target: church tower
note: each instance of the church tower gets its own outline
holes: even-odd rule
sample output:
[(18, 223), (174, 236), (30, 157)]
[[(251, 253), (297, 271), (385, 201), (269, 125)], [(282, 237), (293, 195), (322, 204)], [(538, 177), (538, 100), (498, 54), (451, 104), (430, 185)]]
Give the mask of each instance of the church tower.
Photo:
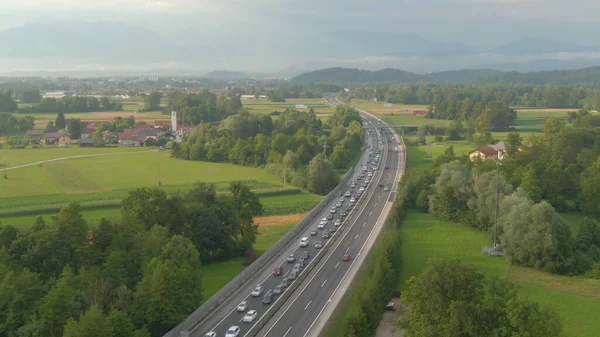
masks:
[(174, 109), (171, 113), (171, 128), (173, 133), (176, 133), (177, 131), (177, 113)]

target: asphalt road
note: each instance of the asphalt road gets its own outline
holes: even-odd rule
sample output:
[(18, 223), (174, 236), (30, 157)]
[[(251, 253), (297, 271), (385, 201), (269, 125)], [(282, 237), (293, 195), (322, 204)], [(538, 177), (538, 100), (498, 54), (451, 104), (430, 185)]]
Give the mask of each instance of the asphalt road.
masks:
[[(382, 212), (386, 202), (394, 199), (396, 192), (390, 187), (390, 191), (384, 192), (382, 188), (377, 187), (377, 181), (372, 182), (376, 188), (371, 198), (361, 205), (365, 209), (349, 224), (349, 229), (344, 233), (345, 237), (337, 243), (328, 258), (319, 266), (302, 286), (299, 291), (291, 297), (291, 303), (286, 303), (287, 307), (283, 313), (267, 331), (261, 332), (258, 336), (276, 337), (299, 336), (307, 336), (310, 330), (328, 304), (331, 298), (349, 271), (353, 260), (346, 262), (342, 261), (342, 257), (346, 254), (350, 254), (353, 259), (360, 253), (367, 253), (362, 251), (365, 243), (371, 232), (371, 228)], [(390, 144), (391, 152), (386, 151), (388, 147), (384, 145), (384, 152), (388, 154), (381, 166), (391, 168), (383, 171), (379, 183), (389, 187), (393, 185), (399, 165), (399, 153), (393, 150), (397, 145), (392, 135), (388, 131), (383, 136), (391, 140)], [(383, 144), (388, 143), (385, 138)]]
[[(398, 164), (398, 152), (388, 151), (388, 145), (392, 149), (397, 146), (390, 130), (384, 132), (379, 145), (378, 137), (381, 132), (374, 130), (368, 135), (366, 149), (361, 157), (359, 167), (369, 162), (369, 169), (373, 166), (370, 162), (374, 160), (381, 145), (381, 156), (377, 170), (373, 172), (372, 180), (367, 186), (351, 211), (348, 207), (351, 198), (356, 198), (358, 189), (365, 182), (364, 178), (358, 180), (360, 186), (352, 189), (350, 197), (336, 197), (311, 226), (277, 258), (254, 277), (253, 281), (235, 293), (211, 314), (190, 331), (190, 337), (203, 336), (210, 331), (215, 331), (218, 337), (223, 336), (231, 326), (240, 326), (240, 337), (245, 336), (261, 317), (269, 311), (273, 304), (262, 304), (263, 295), (281, 283), (283, 278), (288, 276), (302, 252), (308, 251), (310, 256), (306, 263), (313, 263), (315, 256), (324, 251), (313, 246), (315, 241), (322, 241), (324, 245), (329, 245), (330, 239), (322, 239), (323, 229), (317, 229), (318, 222), (330, 213), (330, 209), (335, 208), (336, 203), (341, 202), (342, 206), (336, 209), (332, 219), (327, 222), (326, 229), (333, 228), (335, 219), (343, 219), (340, 213), (344, 211), (349, 214), (335, 232), (329, 234), (342, 237), (333, 242), (334, 254), (314, 270), (315, 277), (308, 275), (309, 286), (302, 285), (301, 297), (294, 301), (294, 304), (268, 333), (269, 336), (303, 336), (319, 313), (328, 297), (323, 294), (331, 294), (344, 276), (352, 262), (341, 262), (343, 254), (358, 254), (370, 231), (370, 225), (376, 221), (388, 198), (394, 198), (392, 186), (395, 178)], [(258, 314), (255, 320), (249, 323), (241, 322), (245, 312), (237, 312), (236, 307), (242, 301), (247, 301), (248, 305), (245, 311), (256, 310)], [(250, 296), (255, 285), (261, 285), (263, 289), (262, 295), (256, 297)], [(302, 249), (298, 244), (301, 237), (309, 237), (310, 245)], [(275, 267), (283, 267), (283, 276), (275, 276), (272, 272)], [(292, 253), (296, 254), (296, 262), (288, 263), (285, 259)], [(386, 192), (377, 184), (384, 183), (390, 190)], [(357, 180), (361, 172), (359, 168), (351, 181)], [(311, 237), (310, 233), (313, 228), (317, 230), (317, 235)], [(278, 300), (280, 296), (275, 296), (274, 301)], [(343, 192), (350, 190), (349, 185)], [(374, 153), (369, 157), (370, 150)], [(390, 138), (392, 143), (388, 144)]]

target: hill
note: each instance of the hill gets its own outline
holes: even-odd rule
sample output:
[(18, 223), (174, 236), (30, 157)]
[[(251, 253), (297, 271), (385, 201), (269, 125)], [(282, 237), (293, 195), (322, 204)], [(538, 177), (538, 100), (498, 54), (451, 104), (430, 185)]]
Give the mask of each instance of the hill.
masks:
[(466, 84), (475, 83), (501, 83), (524, 84), (600, 84), (600, 66), (568, 70), (559, 70), (519, 73), (520, 72), (504, 72), (487, 69), (446, 71), (442, 72), (435, 72), (423, 75), (396, 69), (385, 69), (374, 71), (337, 67), (318, 70), (299, 75), (291, 80), (299, 83), (314, 82), (327, 82), (344, 84), (378, 82), (391, 82), (414, 83), (422, 81), (429, 82)]

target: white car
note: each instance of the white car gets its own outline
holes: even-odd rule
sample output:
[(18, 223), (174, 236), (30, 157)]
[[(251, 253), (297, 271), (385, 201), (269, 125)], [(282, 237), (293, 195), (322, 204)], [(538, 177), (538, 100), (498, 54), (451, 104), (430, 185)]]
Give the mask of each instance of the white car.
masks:
[(327, 223), (325, 221), (325, 223), (321, 221), (317, 227), (319, 229), (323, 229)]
[(262, 286), (258, 285), (257, 285), (255, 289), (252, 291), (252, 295), (253, 297), (257, 297), (261, 295), (263, 290)]
[(207, 333), (203, 336), (206, 337), (217, 337), (217, 336), (216, 332), (212, 331), (211, 331)]
[(350, 199), (351, 204), (352, 203), (356, 202), (356, 200), (354, 197)]
[(309, 242), (309, 238), (308, 237), (304, 237), (302, 238), (301, 239), (299, 245), (300, 247), (304, 247), (308, 246)]
[(341, 221), (340, 219), (336, 219), (334, 223), (335, 226), (339, 226), (341, 225)]
[(360, 192), (361, 190), (361, 192), (365, 190), (364, 186), (363, 188), (362, 186), (359, 190)]
[(247, 301), (242, 301), (237, 307), (237, 311), (239, 312), (243, 312), (247, 309), (248, 303)]
[(339, 200), (339, 202), (344, 202), (345, 200), (345, 198), (344, 197), (340, 197)]
[(336, 208), (332, 208), (330, 211), (331, 214), (335, 214), (336, 212)]
[(247, 312), (243, 318), (243, 322), (248, 323), (253, 322), (253, 321), (257, 316), (257, 311), (255, 310), (251, 310)]
[(239, 326), (231, 326), (227, 331), (225, 335), (225, 337), (236, 337), (239, 335), (240, 331), (240, 330)]
[(337, 202), (339, 203), (336, 203), (335, 207), (338, 208), (342, 207), (342, 203), (341, 202)]

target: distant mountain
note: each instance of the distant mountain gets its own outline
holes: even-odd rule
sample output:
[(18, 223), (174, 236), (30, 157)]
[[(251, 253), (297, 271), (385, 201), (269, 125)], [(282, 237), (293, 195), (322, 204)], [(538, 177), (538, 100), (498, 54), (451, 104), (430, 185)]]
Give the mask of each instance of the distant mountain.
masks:
[(531, 53), (540, 54), (546, 53), (573, 52), (581, 52), (600, 51), (600, 46), (583, 46), (571, 43), (561, 42), (555, 41), (540, 37), (533, 37), (531, 38), (526, 38), (496, 47), (490, 50), (491, 52), (507, 54), (533, 54)]
[(401, 70), (395, 69), (385, 69), (374, 71), (336, 67), (326, 69), (318, 70), (302, 74), (292, 79), (293, 81), (302, 83), (313, 82), (353, 83), (380, 82), (414, 82), (420, 79), (419, 75)]
[(219, 71), (213, 71), (206, 74), (205, 75), (206, 77), (216, 79), (227, 80), (244, 79), (252, 77), (247, 73), (234, 71), (221, 70)]
[(301, 83), (310, 82), (325, 82), (345, 84), (377, 82), (389, 82), (416, 83), (422, 81), (429, 82), (465, 84), (476, 83), (499, 83), (532, 84), (600, 84), (600, 66), (569, 70), (559, 70), (521, 73), (517, 72), (503, 72), (487, 69), (436, 72), (421, 75), (396, 69), (385, 69), (374, 71), (345, 68), (331, 68), (314, 71), (297, 76), (292, 81)]

